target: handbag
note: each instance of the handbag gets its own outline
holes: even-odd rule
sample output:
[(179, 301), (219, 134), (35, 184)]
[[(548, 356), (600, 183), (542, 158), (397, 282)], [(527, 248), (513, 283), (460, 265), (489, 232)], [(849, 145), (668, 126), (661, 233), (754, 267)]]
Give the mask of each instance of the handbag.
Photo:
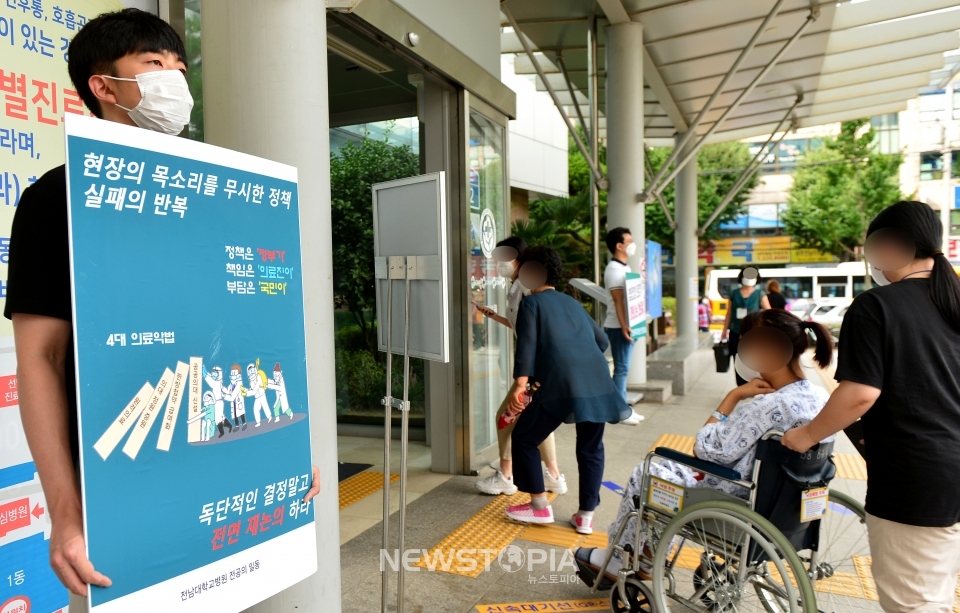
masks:
[(721, 373), (729, 371), (731, 355), (729, 345), (727, 341), (723, 341), (714, 345), (713, 350), (715, 355), (716, 367), (716, 371)]

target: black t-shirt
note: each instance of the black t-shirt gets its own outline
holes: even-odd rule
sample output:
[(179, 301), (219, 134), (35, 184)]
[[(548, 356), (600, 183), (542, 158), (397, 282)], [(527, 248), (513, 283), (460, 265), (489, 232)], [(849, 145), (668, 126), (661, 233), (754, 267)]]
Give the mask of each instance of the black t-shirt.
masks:
[(781, 309), (781, 310), (786, 308), (786, 300), (782, 293), (778, 292), (769, 292), (767, 295), (771, 308), (776, 309)]
[[(69, 258), (67, 202), (65, 167), (60, 166), (49, 171), (23, 192), (13, 220), (9, 249), (8, 282), (4, 316), (10, 320), (15, 313), (42, 315), (72, 321), (72, 307)], [(71, 339), (67, 350), (65, 366), (65, 390), (68, 403), (71, 437), (71, 449), (75, 466), (79, 464), (79, 446), (73, 341), (71, 331)]]
[(928, 296), (929, 279), (906, 279), (887, 286), (875, 288), (857, 297), (846, 314), (842, 327), (836, 380), (865, 384), (880, 389), (881, 393), (874, 405), (862, 418), (868, 471), (867, 512), (883, 519), (914, 526), (945, 527), (960, 522), (960, 334), (950, 326)]

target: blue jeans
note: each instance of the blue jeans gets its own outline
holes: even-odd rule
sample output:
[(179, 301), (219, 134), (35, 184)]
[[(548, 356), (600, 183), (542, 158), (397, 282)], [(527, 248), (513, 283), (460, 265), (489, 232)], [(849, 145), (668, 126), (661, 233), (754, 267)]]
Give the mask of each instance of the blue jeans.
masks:
[(624, 337), (621, 328), (604, 328), (610, 342), (610, 348), (614, 363), (614, 368), (613, 379), (615, 387), (619, 390), (623, 399), (626, 403), (627, 377), (629, 371), (634, 341), (627, 341)]

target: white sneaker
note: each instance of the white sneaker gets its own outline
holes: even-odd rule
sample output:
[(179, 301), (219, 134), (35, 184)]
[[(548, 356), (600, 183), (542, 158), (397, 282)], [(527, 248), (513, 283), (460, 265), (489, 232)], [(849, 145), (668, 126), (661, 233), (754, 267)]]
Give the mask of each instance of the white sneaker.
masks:
[(593, 533), (592, 524), (592, 518), (586, 518), (576, 513), (571, 518), (570, 522), (578, 534), (589, 535)]
[(635, 411), (631, 410), (631, 415), (618, 423), (628, 425), (637, 425), (645, 419), (644, 416), (639, 414)]
[(543, 471), (545, 490), (548, 492), (552, 492), (560, 495), (565, 494), (568, 490), (564, 475), (560, 473), (558, 478), (554, 479), (545, 467)]
[(495, 495), (503, 494), (510, 495), (517, 493), (518, 489), (514, 484), (512, 477), (508, 479), (498, 470), (495, 473), (484, 479), (479, 480), (475, 483), (475, 487), (481, 492), (486, 494)]

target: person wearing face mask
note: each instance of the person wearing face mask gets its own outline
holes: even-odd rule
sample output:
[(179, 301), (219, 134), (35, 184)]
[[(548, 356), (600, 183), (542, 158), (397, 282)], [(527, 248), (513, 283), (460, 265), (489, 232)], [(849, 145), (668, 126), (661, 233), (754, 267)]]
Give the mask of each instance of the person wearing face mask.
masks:
[[(499, 315), (492, 308), (482, 305), (477, 305), (478, 311), (487, 317), (515, 331), (518, 311), (523, 297), (531, 294), (529, 289), (524, 287), (518, 280), (517, 258), (527, 249), (527, 244), (522, 238), (513, 236), (496, 243), (495, 257), (502, 246), (511, 249), (515, 260), (498, 262), (498, 271), (501, 277), (509, 279), (511, 283), (507, 293), (507, 308), (506, 317)], [(492, 495), (513, 495), (517, 490), (513, 480), (513, 471), (511, 435), (517, 421), (512, 421), (506, 427), (497, 429), (499, 453), (499, 457), (491, 467), (495, 468), (495, 473), (475, 483), (476, 488), (481, 492)], [(562, 494), (566, 493), (567, 487), (564, 475), (560, 473), (557, 461), (555, 438), (552, 432), (538, 447), (544, 466), (543, 475), (546, 491)], [(495, 415), (495, 423), (499, 422), (501, 416), (509, 406), (511, 396), (508, 392)]]
[[(781, 310), (760, 310), (747, 315), (740, 324), (744, 339), (744, 352), (751, 356), (750, 362), (763, 372), (753, 371), (737, 364), (742, 374), (750, 378), (748, 383), (731, 390), (697, 433), (693, 456), (736, 470), (742, 475), (752, 475), (757, 446), (765, 433), (774, 430), (782, 431), (808, 423), (822, 410), (828, 398), (827, 391), (805, 379), (800, 359), (809, 349), (809, 331), (815, 336), (813, 360), (822, 367), (827, 367), (833, 359), (833, 342), (828, 330), (819, 323), (802, 321), (791, 313)], [(745, 488), (709, 475), (699, 474), (688, 466), (667, 460), (650, 464), (650, 475), (689, 488), (712, 488), (746, 499), (750, 494)], [(615, 520), (608, 528), (609, 543), (614, 543), (625, 517), (634, 510), (634, 497), (643, 497), (644, 462), (642, 458), (631, 474)], [(606, 549), (578, 548), (574, 556), (582, 578), (591, 588), (608, 553)], [(615, 550), (601, 580), (601, 590), (615, 583), (622, 564), (621, 553)], [(636, 521), (631, 521), (616, 543), (622, 547), (635, 545)], [(641, 579), (649, 580), (650, 567), (641, 562)], [(645, 546), (644, 554), (649, 560), (654, 552)], [(824, 443), (832, 440), (833, 436), (824, 436)]]
[[(624, 400), (627, 401), (627, 381), (634, 344), (632, 333), (627, 314), (625, 287), (627, 273), (632, 272), (627, 259), (636, 253), (637, 247), (628, 228), (620, 227), (609, 230), (605, 241), (612, 258), (604, 270), (604, 287), (609, 295), (603, 328), (609, 339), (614, 365), (613, 379)], [(645, 418), (631, 409), (630, 415), (620, 423), (629, 425), (637, 425)]]
[[(741, 332), (740, 321), (749, 314), (762, 309), (770, 309), (770, 304), (766, 296), (757, 289), (757, 284), (762, 281), (758, 271), (753, 267), (748, 267), (740, 271), (737, 278), (740, 287), (731, 291), (724, 325), (723, 338), (727, 339), (731, 358), (736, 359)], [(736, 381), (738, 386), (746, 383), (745, 379), (735, 372)], [(751, 274), (745, 275), (748, 270)]]
[(901, 201), (881, 211), (869, 225), (864, 250), (877, 286), (855, 298), (843, 320), (836, 378), (839, 384), (819, 416), (805, 426), (789, 432), (781, 442), (791, 449), (804, 453), (816, 440), (836, 433), (860, 419), (867, 470), (866, 521), (879, 602), (885, 612), (952, 611), (960, 564), (960, 334), (960, 280), (941, 249), (943, 235), (939, 214), (924, 203)]
[[(518, 490), (532, 495), (529, 503), (506, 507), (506, 515), (512, 520), (527, 523), (553, 523), (553, 513), (548, 501), (538, 446), (563, 423), (575, 423), (579, 490), (579, 511), (569, 520), (579, 534), (592, 534), (593, 512), (599, 504), (604, 462), (603, 440), (604, 424), (618, 422), (630, 415), (630, 408), (613, 384), (603, 352), (609, 343), (607, 337), (578, 301), (556, 290), (563, 276), (563, 265), (558, 252), (548, 247), (532, 247), (521, 253), (519, 280), (533, 292), (521, 302), (516, 323), (517, 342), (514, 369), (514, 385), (510, 393), (510, 413), (519, 413), (511, 438), (514, 464), (514, 479)], [(540, 385), (530, 399), (526, 392), (528, 383)]]
[[(50, 542), (50, 564), (63, 584), (75, 595), (86, 597), (89, 585), (108, 587), (112, 582), (96, 569), (86, 554), (78, 477), (79, 453), (76, 388), (73, 344), (66, 177), (63, 164), (47, 172), (23, 192), (15, 214), (10, 237), (7, 292), (4, 316), (12, 320), (16, 347), (19, 406), (25, 435), (45, 494), (51, 523)], [(193, 104), (184, 75), (188, 64), (184, 45), (175, 31), (161, 18), (134, 8), (103, 14), (85, 24), (68, 45), (68, 71), (74, 87), (88, 109), (100, 119), (168, 134), (179, 134), (187, 124)], [(320, 471), (313, 467), (313, 483), (305, 499), (313, 498), (320, 490)], [(83, 610), (85, 605), (74, 599), (69, 608)]]

